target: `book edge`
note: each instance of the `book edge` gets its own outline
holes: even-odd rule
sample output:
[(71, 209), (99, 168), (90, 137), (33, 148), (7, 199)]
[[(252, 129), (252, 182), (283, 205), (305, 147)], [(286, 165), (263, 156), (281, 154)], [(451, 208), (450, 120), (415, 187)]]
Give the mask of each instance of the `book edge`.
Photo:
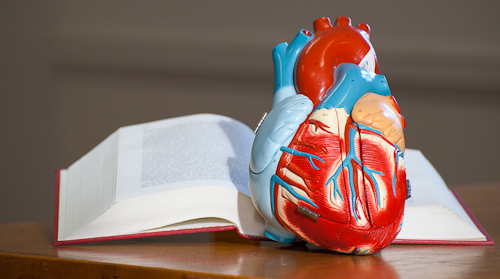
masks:
[(485, 236), (486, 240), (484, 241), (469, 241), (463, 240), (465, 241), (449, 240), (427, 240), (405, 239), (397, 239), (393, 240), (391, 244), (422, 244), (445, 245), (463, 245), (486, 246), (491, 246), (495, 244), (493, 240), (475, 217), (467, 206), (458, 194), (453, 188), (451, 191), (459, 203), (465, 211), (476, 226), (479, 231)]
[(58, 236), (59, 216), (59, 208), (60, 188), (60, 178), (62, 169), (58, 169), (54, 172), (56, 172), (55, 185), (56, 183), (55, 192), (55, 196), (54, 217), (53, 238), (53, 245), (55, 246), (58, 241)]
[(240, 237), (251, 240), (270, 240), (265, 237), (248, 235), (241, 233), (239, 228), (235, 225), (210, 227), (191, 229), (172, 230), (168, 231), (150, 232), (138, 233), (130, 234), (88, 238), (84, 239), (64, 240), (58, 240), (59, 216), (60, 185), (61, 181), (61, 172), (65, 169), (56, 169), (55, 185), (55, 198), (53, 234), (53, 246), (56, 246), (97, 242), (114, 240), (129, 239), (158, 236), (171, 235), (184, 234), (208, 232), (235, 230)]

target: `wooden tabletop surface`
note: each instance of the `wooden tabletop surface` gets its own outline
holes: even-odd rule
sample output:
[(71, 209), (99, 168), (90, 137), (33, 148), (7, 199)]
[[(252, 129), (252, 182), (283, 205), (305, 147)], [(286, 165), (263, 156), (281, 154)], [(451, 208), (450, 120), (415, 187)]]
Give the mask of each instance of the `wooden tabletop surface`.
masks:
[[(267, 241), (263, 242), (245, 240), (236, 235), (234, 231), (157, 237), (52, 247), (52, 221), (0, 224), (0, 278), (254, 278), (359, 278), (500, 278), (500, 250), (495, 246), (398, 245), (391, 245), (380, 252), (369, 256), (358, 256), (342, 255), (310, 245), (302, 246), (286, 245)], [(456, 190), (485, 229), (496, 242), (500, 241), (500, 183), (495, 184), (456, 188)]]

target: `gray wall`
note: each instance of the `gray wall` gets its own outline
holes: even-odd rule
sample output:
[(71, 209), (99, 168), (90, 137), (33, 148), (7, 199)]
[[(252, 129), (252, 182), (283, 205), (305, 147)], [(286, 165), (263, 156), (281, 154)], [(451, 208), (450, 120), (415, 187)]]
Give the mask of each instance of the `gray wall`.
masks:
[(312, 21), (320, 16), (350, 16), (354, 24), (366, 21), (372, 28), (372, 42), (378, 54), (381, 72), (386, 76), (407, 120), (407, 147), (422, 149), (451, 187), (499, 181), (497, 159), (500, 155), (498, 123), (500, 119), (500, 32), (499, 1), (382, 1), (362, 3), (353, 1), (227, 1), (65, 1), (0, 1), (0, 223), (48, 219), (53, 217), (54, 191), (54, 170), (67, 167), (120, 126), (194, 113), (207, 112), (228, 115), (254, 127), (262, 112), (269, 110), (273, 85), (271, 50), (279, 42), (290, 41), (301, 28), (312, 30)]

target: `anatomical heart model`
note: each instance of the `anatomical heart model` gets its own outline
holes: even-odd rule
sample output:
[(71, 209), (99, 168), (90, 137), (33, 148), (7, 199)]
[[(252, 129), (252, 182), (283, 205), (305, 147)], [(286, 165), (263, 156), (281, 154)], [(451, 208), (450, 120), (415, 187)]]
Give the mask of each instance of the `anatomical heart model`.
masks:
[(325, 248), (343, 253), (368, 254), (375, 252), (389, 245), (401, 228), (407, 191), (406, 175), (403, 156), (405, 145), (403, 134), (405, 123), (398, 106), (390, 91), (385, 77), (379, 74), (375, 52), (369, 40), (370, 28), (365, 23), (352, 28), (350, 18), (340, 16), (332, 27), (329, 18), (319, 18), (314, 23), (314, 34), (302, 29), (290, 44), (282, 43), (276, 46), (273, 52), (275, 71), (275, 90), (272, 109), (257, 130), (250, 161), (249, 187), (252, 200), (266, 220), (266, 236), (279, 242), (292, 243), (298, 238)]

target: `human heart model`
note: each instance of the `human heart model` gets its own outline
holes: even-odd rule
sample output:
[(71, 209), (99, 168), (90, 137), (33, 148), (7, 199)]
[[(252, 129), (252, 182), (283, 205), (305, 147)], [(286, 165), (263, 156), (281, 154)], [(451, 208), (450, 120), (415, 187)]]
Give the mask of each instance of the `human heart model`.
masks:
[(407, 190), (406, 174), (403, 155), (405, 146), (403, 131), (405, 123), (398, 106), (390, 91), (385, 77), (378, 74), (378, 65), (374, 50), (369, 40), (370, 28), (366, 23), (353, 27), (349, 18), (339, 16), (332, 27), (329, 18), (319, 18), (314, 23), (314, 34), (302, 29), (290, 44), (282, 43), (276, 46), (273, 52), (275, 71), (275, 90), (272, 109), (257, 130), (250, 161), (249, 184), (250, 195), (256, 207), (266, 220), (266, 237), (285, 243), (292, 243), (298, 238), (330, 250), (351, 254), (371, 254), (389, 245), (401, 229)]

